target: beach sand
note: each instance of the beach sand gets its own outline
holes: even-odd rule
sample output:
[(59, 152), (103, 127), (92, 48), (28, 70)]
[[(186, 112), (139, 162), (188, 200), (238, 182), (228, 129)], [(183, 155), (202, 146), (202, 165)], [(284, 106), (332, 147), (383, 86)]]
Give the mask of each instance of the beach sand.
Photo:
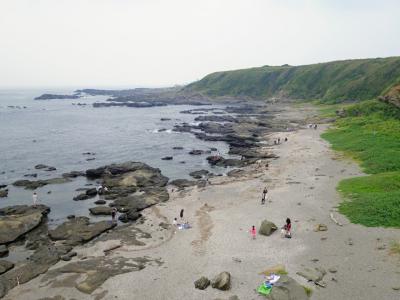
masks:
[[(210, 184), (203, 188), (194, 187), (180, 191), (170, 189), (171, 200), (144, 211), (145, 222), (134, 227), (142, 232), (152, 234), (151, 240), (143, 233), (135, 244), (118, 239), (91, 242), (76, 249), (78, 255), (73, 261), (86, 257), (103, 255), (103, 249), (122, 243), (122, 247), (116, 249), (109, 254), (109, 258), (125, 257), (129, 258), (146, 257), (159, 260), (148, 264), (142, 271), (127, 273), (111, 277), (89, 296), (74, 289), (75, 280), (66, 276), (44, 280), (43, 275), (10, 291), (4, 299), (37, 299), (59, 295), (67, 299), (225, 299), (235, 294), (241, 299), (264, 299), (254, 291), (263, 280), (262, 271), (277, 264), (283, 264), (291, 277), (313, 290), (312, 299), (330, 300), (363, 299), (400, 299), (400, 291), (393, 289), (400, 286), (400, 258), (389, 254), (391, 240), (400, 240), (400, 231), (396, 229), (368, 228), (350, 223), (346, 218), (338, 213), (336, 207), (341, 200), (336, 189), (337, 183), (344, 178), (363, 175), (356, 163), (341, 156), (330, 149), (328, 143), (319, 137), (328, 125), (321, 125), (317, 130), (305, 128), (288, 132), (274, 133), (264, 138), (270, 141), (277, 137), (289, 139), (279, 145), (265, 145), (265, 150), (276, 154), (280, 157), (269, 161), (269, 168), (264, 167), (266, 161), (246, 167), (241, 177), (215, 177), (210, 179)], [(264, 219), (274, 222), (280, 228), (288, 217), (292, 218), (292, 239), (281, 238), (279, 230), (268, 237), (259, 235), (253, 241), (249, 232), (252, 225), (258, 228)], [(209, 287), (203, 291), (195, 289), (193, 282), (202, 276), (212, 278), (223, 270), (232, 274), (232, 286), (230, 291), (220, 291)], [(327, 285), (324, 289), (295, 274), (305, 267), (335, 268), (337, 272), (328, 272), (324, 279)], [(180, 209), (184, 209), (184, 218), (193, 226), (190, 230), (161, 229), (159, 223), (172, 223), (173, 217), (179, 217)], [(303, 118), (313, 111), (296, 108), (287, 108), (276, 117), (283, 119)], [(269, 191), (266, 204), (261, 206), (262, 190), (266, 185)], [(315, 225), (327, 224), (328, 230), (323, 232), (314, 232)], [(330, 216), (331, 212), (343, 226), (335, 225)], [(51, 268), (55, 269), (68, 263), (60, 262)]]

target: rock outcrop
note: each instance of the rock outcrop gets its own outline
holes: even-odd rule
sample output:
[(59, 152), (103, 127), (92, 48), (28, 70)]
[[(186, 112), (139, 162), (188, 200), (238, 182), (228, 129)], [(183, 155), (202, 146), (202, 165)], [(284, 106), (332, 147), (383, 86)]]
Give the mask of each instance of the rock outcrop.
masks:
[(0, 244), (6, 244), (14, 241), (34, 228), (39, 225), (44, 217), (50, 212), (50, 208), (44, 205), (31, 206), (23, 205), (19, 205), (15, 206), (11, 206), (0, 209)]

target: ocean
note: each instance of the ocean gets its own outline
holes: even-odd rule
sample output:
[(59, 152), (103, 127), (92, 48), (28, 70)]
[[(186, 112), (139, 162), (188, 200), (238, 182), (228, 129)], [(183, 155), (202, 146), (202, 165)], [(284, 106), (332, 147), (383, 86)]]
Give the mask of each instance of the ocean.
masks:
[[(8, 198), (0, 198), (0, 207), (21, 204), (32, 204), (32, 191), (11, 186), (13, 182), (20, 179), (38, 180), (60, 177), (62, 173), (73, 171), (83, 171), (108, 164), (129, 161), (138, 161), (146, 163), (153, 167), (160, 168), (163, 174), (171, 179), (188, 178), (191, 171), (207, 169), (215, 173), (226, 173), (227, 169), (210, 167), (206, 160), (207, 154), (198, 156), (188, 155), (189, 151), (195, 149), (208, 150), (212, 147), (217, 148), (222, 155), (226, 156), (229, 149), (228, 145), (222, 142), (208, 142), (197, 139), (190, 133), (172, 132), (173, 125), (182, 122), (193, 123), (196, 115), (179, 113), (181, 111), (199, 107), (184, 105), (174, 105), (162, 107), (140, 108), (119, 107), (93, 108), (92, 102), (107, 100), (106, 96), (89, 96), (84, 98), (71, 100), (32, 100), (43, 93), (72, 94), (73, 90), (0, 90), (0, 128), (1, 132), (0, 149), (0, 184), (7, 184), (9, 191)], [(40, 203), (50, 206), (49, 223), (51, 227), (62, 222), (69, 215), (89, 216), (88, 208), (95, 206), (94, 199), (73, 202), (72, 198), (79, 193), (76, 189), (97, 184), (83, 177), (79, 177), (71, 182), (44, 186), (36, 190)], [(38, 164), (44, 164), (58, 169), (50, 172), (33, 168)], [(23, 175), (37, 173), (37, 178), (27, 177)], [(173, 160), (160, 160), (166, 156), (173, 156)], [(84, 106), (72, 105), (79, 102), (88, 104)], [(183, 147), (183, 150), (172, 150), (175, 146)], [(169, 121), (161, 121), (160, 118), (169, 118)], [(105, 217), (91, 217), (99, 220)], [(95, 155), (86, 155), (87, 151)]]

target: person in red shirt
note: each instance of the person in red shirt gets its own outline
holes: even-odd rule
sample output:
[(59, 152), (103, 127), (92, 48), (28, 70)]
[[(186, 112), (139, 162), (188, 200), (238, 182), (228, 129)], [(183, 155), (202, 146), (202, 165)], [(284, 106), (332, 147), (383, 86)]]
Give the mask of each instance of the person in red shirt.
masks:
[(291, 238), (291, 222), (290, 218), (287, 218), (286, 221), (286, 223), (283, 228), (285, 231), (285, 237), (287, 238)]
[(251, 235), (253, 239), (256, 239), (256, 229), (254, 225), (253, 225), (250, 231)]

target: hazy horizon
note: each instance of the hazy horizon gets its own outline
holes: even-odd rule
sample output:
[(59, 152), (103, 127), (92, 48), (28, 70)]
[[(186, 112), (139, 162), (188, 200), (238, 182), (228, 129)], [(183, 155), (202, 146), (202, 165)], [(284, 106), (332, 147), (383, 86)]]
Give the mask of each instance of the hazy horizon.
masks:
[(160, 87), (186, 84), (195, 81), (212, 72), (270, 65), (301, 65), (348, 59), (370, 58), (396, 56), (400, 54), (400, 41), (394, 37), (400, 36), (400, 20), (396, 17), (400, 7), (400, 2), (391, 0), (381, 2), (353, 0), (347, 1), (324, 1), (310, 0), (298, 1), (258, 0), (206, 0), (202, 1), (176, 0), (167, 1), (155, 0), (83, 0), (55, 1), (3, 0), (0, 4), (0, 35), (2, 42), (0, 49), (0, 89), (24, 88), (28, 89), (43, 88), (115, 88)]

